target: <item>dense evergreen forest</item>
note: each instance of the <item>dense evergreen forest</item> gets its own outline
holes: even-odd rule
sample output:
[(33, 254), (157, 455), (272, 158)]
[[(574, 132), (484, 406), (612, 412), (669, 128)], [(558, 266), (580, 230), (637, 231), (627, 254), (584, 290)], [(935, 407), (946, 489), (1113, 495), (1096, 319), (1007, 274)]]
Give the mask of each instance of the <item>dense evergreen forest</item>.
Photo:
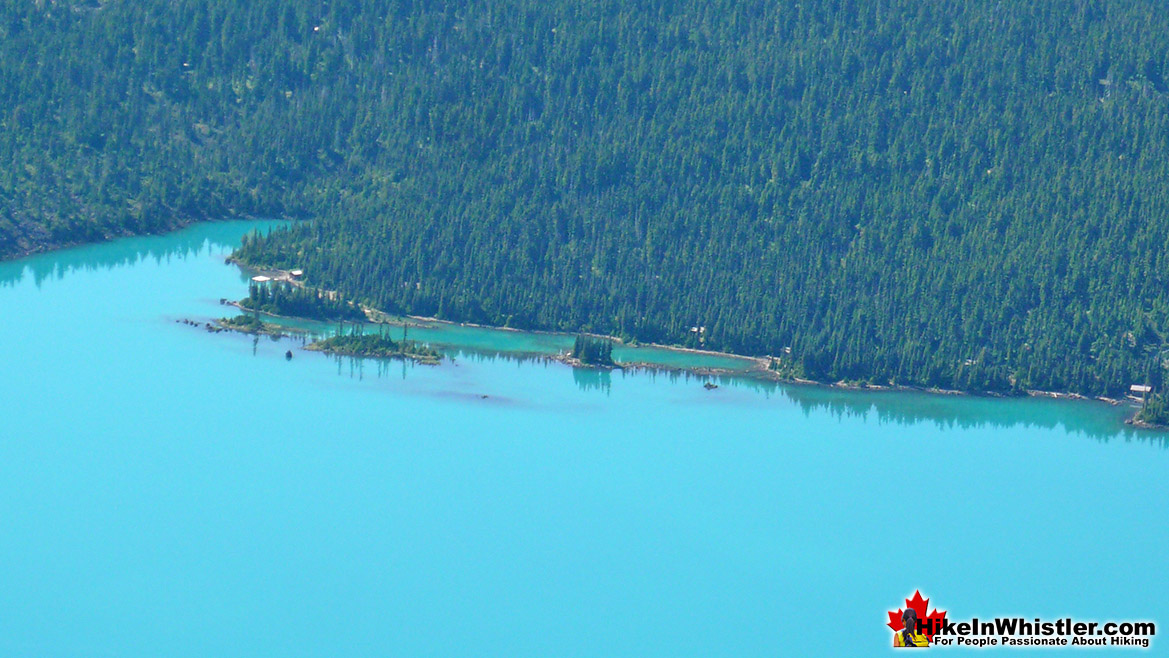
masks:
[(249, 284), (249, 296), (239, 301), (240, 308), (278, 315), (331, 321), (336, 320), (364, 322), (367, 316), (360, 307), (338, 295), (329, 295), (319, 290), (296, 286), (286, 282), (274, 282), (265, 284), (253, 283)]
[(208, 0), (0, 2), (0, 255), (222, 216), (282, 214), (312, 220), (246, 243), (237, 256), (253, 264), (304, 268), (311, 284), (337, 290), (383, 310), (519, 327), (589, 332), (777, 357), (781, 370), (798, 376), (1006, 391), (1032, 387), (1111, 395), (1160, 376), (1169, 337), (1169, 90), (1169, 12), (1158, 2), (1038, 0), (1032, 3), (875, 1), (476, 2)]

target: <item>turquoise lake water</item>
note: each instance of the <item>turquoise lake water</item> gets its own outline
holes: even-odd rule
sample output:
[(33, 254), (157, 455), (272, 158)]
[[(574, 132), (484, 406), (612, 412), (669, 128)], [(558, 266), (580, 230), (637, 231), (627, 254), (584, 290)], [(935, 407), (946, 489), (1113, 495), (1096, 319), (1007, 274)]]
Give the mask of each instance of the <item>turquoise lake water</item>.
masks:
[[(582, 371), (542, 359), (508, 358), (507, 351), (555, 353), (570, 337), (438, 326), (411, 330), (411, 337), (459, 344), (454, 361), (437, 367), (335, 358), (301, 351), (298, 343), (207, 332), (175, 322), (224, 316), (219, 299), (245, 296), (247, 277), (222, 260), (255, 223), (206, 223), (168, 236), (128, 239), (0, 264), (0, 656), (695, 656), (874, 655), (891, 650), (886, 615), (917, 589), (954, 618), (1002, 615), (1169, 621), (1169, 457), (1163, 433), (1130, 431), (1121, 422), (1129, 410), (1088, 402), (985, 399), (776, 385), (725, 376), (708, 392), (699, 378), (668, 374)], [(1152, 654), (1169, 653), (1169, 638), (1158, 638)], [(667, 353), (659, 358), (736, 360)]]

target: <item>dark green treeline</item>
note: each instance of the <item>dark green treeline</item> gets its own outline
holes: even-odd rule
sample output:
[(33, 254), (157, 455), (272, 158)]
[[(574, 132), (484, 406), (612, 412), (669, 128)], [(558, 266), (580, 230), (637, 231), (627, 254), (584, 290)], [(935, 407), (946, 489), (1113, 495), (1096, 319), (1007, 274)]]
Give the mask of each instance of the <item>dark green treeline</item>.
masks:
[(1169, 330), (1169, 87), (1169, 16), (1157, 2), (636, 2), (352, 2), (157, 0), (132, 3), (5, 3), (0, 46), (0, 157), (14, 166), (0, 168), (0, 248), (84, 239), (205, 216), (286, 213), (315, 220), (245, 245), (238, 256), (253, 263), (306, 269), (309, 281), (386, 310), (522, 327), (592, 332), (778, 357), (792, 374), (986, 390), (1044, 388), (1115, 394), (1152, 377)]
[(366, 320), (366, 316), (360, 307), (338, 295), (331, 295), (315, 289), (307, 288), (277, 281), (269, 283), (249, 283), (249, 296), (239, 301), (240, 308), (277, 315), (330, 321), (337, 320), (361, 322)]

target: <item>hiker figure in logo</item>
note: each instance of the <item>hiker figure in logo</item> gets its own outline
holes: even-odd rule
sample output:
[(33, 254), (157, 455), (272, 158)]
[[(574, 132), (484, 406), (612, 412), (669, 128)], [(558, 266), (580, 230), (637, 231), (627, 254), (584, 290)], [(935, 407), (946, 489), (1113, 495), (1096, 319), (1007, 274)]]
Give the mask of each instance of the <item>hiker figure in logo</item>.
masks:
[(894, 647), (928, 647), (929, 641), (925, 635), (918, 632), (918, 622), (916, 610), (908, 607), (902, 614), (902, 620), (904, 624), (903, 630), (895, 633), (894, 640)]

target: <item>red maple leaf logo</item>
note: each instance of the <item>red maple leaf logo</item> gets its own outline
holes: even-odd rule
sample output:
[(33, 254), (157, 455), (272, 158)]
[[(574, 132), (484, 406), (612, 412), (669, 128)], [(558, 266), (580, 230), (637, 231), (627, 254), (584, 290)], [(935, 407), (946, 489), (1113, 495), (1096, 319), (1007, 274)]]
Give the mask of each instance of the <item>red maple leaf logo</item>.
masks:
[[(912, 599), (905, 599), (906, 606), (913, 609), (917, 614), (917, 618), (921, 623), (922, 633), (932, 642), (935, 631), (939, 630), (946, 617), (946, 611), (939, 611), (935, 609), (927, 615), (927, 610), (929, 599), (923, 599), (918, 589)], [(894, 612), (888, 612), (889, 620), (888, 625), (893, 631), (898, 632), (904, 629), (904, 623), (902, 618), (905, 608), (901, 608)]]

